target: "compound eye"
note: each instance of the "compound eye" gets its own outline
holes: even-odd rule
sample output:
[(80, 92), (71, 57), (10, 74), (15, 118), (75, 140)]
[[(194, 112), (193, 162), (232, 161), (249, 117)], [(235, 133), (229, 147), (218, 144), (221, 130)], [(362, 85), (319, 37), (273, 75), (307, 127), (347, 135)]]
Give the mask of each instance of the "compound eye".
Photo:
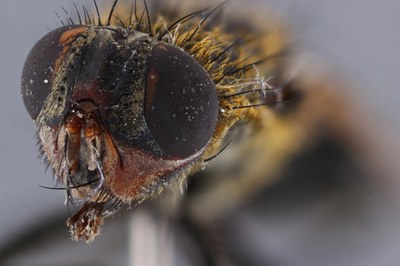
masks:
[(72, 43), (80, 33), (86, 29), (86, 27), (80, 26), (64, 26), (54, 30), (43, 37), (37, 42), (31, 50), (25, 62), (22, 75), (21, 90), (23, 100), (28, 112), (33, 120), (35, 120), (39, 114), (45, 101), (51, 90), (55, 75), (61, 63), (63, 58), (68, 51)]
[(203, 67), (194, 59), (189, 55), (177, 47), (160, 44), (153, 49), (148, 65), (147, 80), (145, 91), (145, 119), (152, 135), (163, 151), (169, 156), (179, 158), (186, 158), (194, 154), (207, 145), (213, 135), (217, 121), (218, 115), (218, 100), (216, 92), (215, 85)]

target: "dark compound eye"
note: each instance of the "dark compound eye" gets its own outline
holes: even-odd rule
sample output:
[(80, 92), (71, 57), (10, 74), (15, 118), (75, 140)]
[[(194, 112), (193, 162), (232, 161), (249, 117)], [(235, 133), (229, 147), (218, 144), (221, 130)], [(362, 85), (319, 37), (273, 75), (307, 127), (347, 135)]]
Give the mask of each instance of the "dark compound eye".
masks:
[(45, 101), (51, 90), (54, 76), (59, 67), (64, 56), (68, 50), (70, 45), (80, 33), (86, 30), (86, 26), (64, 26), (50, 32), (37, 42), (30, 52), (25, 63), (22, 75), (21, 91), (24, 103), (32, 119), (35, 120), (39, 114)]
[(177, 47), (169, 46), (160, 44), (153, 49), (148, 64), (147, 81), (145, 91), (145, 118), (152, 135), (163, 151), (169, 156), (181, 158), (188, 157), (194, 154), (205, 146), (212, 137), (217, 122), (218, 112), (218, 100), (214, 83), (202, 66), (189, 55)]

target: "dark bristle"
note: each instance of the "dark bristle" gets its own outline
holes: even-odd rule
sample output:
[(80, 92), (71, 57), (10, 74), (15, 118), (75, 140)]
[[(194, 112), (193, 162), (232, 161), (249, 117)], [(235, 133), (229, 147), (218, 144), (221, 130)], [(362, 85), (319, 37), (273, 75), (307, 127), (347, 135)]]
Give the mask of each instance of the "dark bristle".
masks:
[(121, 200), (119, 198), (115, 197), (113, 197), (112, 200), (111, 200), (106, 208), (109, 210), (115, 209), (121, 202)]
[(36, 144), (38, 148), (39, 156), (39, 158), (42, 158), (43, 157), (45, 152), (44, 153), (44, 148), (42, 144), (41, 140), (38, 134), (36, 134)]
[(50, 187), (46, 186), (40, 185), (38, 186), (41, 188), (52, 190), (66, 190), (66, 188), (58, 187)]
[(103, 197), (106, 192), (105, 188), (103, 187), (101, 187), (99, 194), (97, 197), (96, 202), (98, 202), (98, 200), (99, 200)]
[(171, 31), (175, 29), (175, 28), (179, 23), (183, 23), (182, 24), (192, 19), (198, 15), (208, 10), (206, 9), (202, 9), (204, 10), (197, 11), (189, 14), (183, 17), (182, 17), (174, 22), (169, 26), (168, 25), (167, 29), (159, 33), (158, 40), (161, 40), (165, 35), (166, 34)]
[(235, 109), (252, 108), (264, 106), (271, 106), (281, 103), (287, 103), (291, 101), (289, 100), (285, 100), (283, 101), (267, 102), (256, 104), (240, 106), (236, 106), (231, 109)]
[(140, 30), (141, 25), (143, 17), (144, 17), (145, 9), (143, 9), (141, 16), (136, 26), (136, 30)]
[(111, 19), (115, 8), (117, 3), (118, 3), (118, 0), (115, 0), (110, 11), (107, 21), (106, 25), (109, 26), (110, 24)]
[(116, 203), (114, 207), (113, 205), (113, 209), (111, 211), (115, 212), (115, 211), (119, 210), (124, 203), (123, 200), (119, 199)]
[[(82, 193), (83, 192), (79, 189), (82, 187), (87, 185), (88, 184), (83, 184), (79, 185), (72, 181), (73, 180), (69, 178), (69, 176), (68, 174), (68, 179), (70, 179), (70, 181), (72, 184), (72, 186), (73, 188), (78, 190), (78, 191)], [(69, 190), (70, 190), (70, 188), (71, 186), (67, 186), (66, 189)]]
[(196, 12), (194, 12), (183, 17), (174, 22), (173, 24), (168, 27), (168, 31), (174, 30), (178, 24), (182, 24), (187, 22), (189, 21), (198, 15), (203, 13), (208, 10), (206, 9), (201, 10)]
[(280, 52), (271, 55), (263, 59), (255, 61), (256, 62), (250, 63), (232, 71), (228, 72), (227, 75), (233, 75), (241, 71), (246, 71), (250, 69), (251, 67), (264, 63), (273, 59), (281, 58), (284, 53), (285, 52)]
[(262, 93), (263, 91), (266, 92), (277, 91), (285, 89), (288, 84), (290, 81), (290, 79), (288, 77), (283, 83), (276, 87), (269, 88), (264, 90), (262, 89), (254, 89), (246, 91), (238, 92), (233, 94), (225, 95), (219, 95), (218, 97), (224, 98), (226, 99), (237, 96), (252, 93)]
[(216, 82), (215, 80), (215, 84), (219, 84), (226, 76), (230, 74), (230, 72), (236, 69), (237, 69), (238, 66), (247, 60), (251, 57), (251, 55), (246, 57), (245, 58), (238, 62), (227, 71), (225, 72), (224, 73), (221, 78), (219, 78)]
[(128, 25), (131, 26), (133, 21), (132, 22), (133, 16), (133, 12), (134, 4), (133, 0), (131, 2), (130, 13), (129, 17), (129, 21)]
[(194, 36), (198, 31), (206, 20), (217, 10), (222, 7), (222, 5), (226, 3), (226, 1), (223, 2), (217, 6), (206, 15), (206, 17), (204, 17), (196, 28), (190, 36), (189, 38), (186, 42), (185, 47), (189, 44)]
[(221, 150), (217, 152), (218, 153), (206, 159), (204, 159), (204, 162), (208, 162), (214, 159), (218, 156), (231, 144), (232, 140), (230, 140)]
[(143, 0), (145, 8), (147, 18), (148, 24), (148, 32), (150, 36), (153, 36), (152, 29), (151, 21), (148, 8), (146, 0)]
[[(213, 63), (217, 61), (221, 56), (227, 53), (230, 49), (236, 45), (241, 41), (244, 39), (240, 38), (238, 39), (227, 47), (221, 52), (213, 58), (211, 59), (211, 63)], [(199, 63), (204, 64), (210, 59), (209, 58), (205, 58)]]
[(75, 24), (72, 18), (67, 10), (63, 7), (62, 8), (64, 12), (67, 16), (68, 18), (68, 22), (69, 20), (71, 25), (75, 25)]
[[(252, 89), (254, 90), (250, 90), (236, 93), (227, 95), (221, 95), (217, 97), (219, 97), (227, 99), (230, 98), (235, 97), (241, 95), (253, 93), (261, 93), (265, 90), (261, 89)], [(282, 89), (280, 88), (282, 87), (278, 87), (276, 88), (267, 89), (264, 91), (274, 91)]]
[(98, 26), (103, 26), (101, 21), (101, 17), (100, 12), (98, 7), (97, 2), (96, 0), (93, 0), (95, 7), (97, 15), (98, 22)]
[(64, 22), (61, 18), (57, 12), (55, 12), (55, 13), (58, 18), (58, 19), (62, 25), (63, 26), (65, 26), (65, 23)]
[(104, 201), (105, 202), (112, 200), (114, 197), (111, 193), (107, 192), (106, 192), (105, 196)]
[(232, 48), (240, 42), (243, 40), (240, 38), (239, 38), (227, 47), (221, 52), (217, 55), (210, 61), (214, 62), (217, 61), (220, 57), (226, 53)]
[(127, 28), (126, 24), (118, 17), (117, 16), (113, 16), (117, 21), (123, 28)]
[(138, 21), (137, 10), (137, 0), (134, 0), (134, 9), (135, 21), (137, 22)]
[(39, 187), (52, 190), (62, 190), (75, 189), (86, 186), (91, 185), (101, 180), (99, 179), (101, 178), (97, 178), (97, 179), (91, 181), (83, 184), (74, 186), (66, 187), (60, 187), (62, 188), (56, 187), (51, 187), (39, 185)]
[(74, 1), (73, 4), (75, 8), (78, 18), (79, 22), (79, 25), (82, 25), (82, 19), (80, 13), (76, 4), (75, 3)]
[[(66, 202), (72, 203), (70, 204), (74, 207), (76, 207), (76, 205), (71, 194), (71, 191), (68, 189), (66, 189), (67, 197), (68, 201)], [(68, 178), (67, 183), (67, 187), (69, 187), (69, 183), (70, 181)], [(68, 209), (69, 211), (69, 205), (67, 205)]]
[(82, 6), (84, 14), (85, 23), (86, 25), (90, 24), (94, 24), (92, 22), (89, 14), (88, 11), (85, 6)]

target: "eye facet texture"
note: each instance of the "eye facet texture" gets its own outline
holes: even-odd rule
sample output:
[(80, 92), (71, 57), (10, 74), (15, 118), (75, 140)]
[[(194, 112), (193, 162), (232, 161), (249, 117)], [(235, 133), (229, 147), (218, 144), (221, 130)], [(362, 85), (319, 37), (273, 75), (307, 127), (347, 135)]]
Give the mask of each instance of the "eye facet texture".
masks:
[(45, 101), (51, 90), (55, 71), (57, 70), (57, 65), (68, 48), (68, 44), (75, 36), (79, 32), (78, 28), (84, 28), (81, 26), (63, 26), (52, 31), (39, 40), (31, 50), (26, 60), (23, 71), (22, 76), (21, 92), (23, 97), (23, 100), (28, 112), (33, 120), (35, 120), (39, 114)]
[(147, 79), (145, 91), (145, 118), (152, 135), (161, 148), (168, 156), (181, 158), (188, 157), (194, 154), (205, 146), (212, 137), (216, 125), (218, 114), (218, 100), (215, 88), (215, 85), (203, 67), (188, 54), (176, 47), (160, 44), (153, 49), (148, 64)]

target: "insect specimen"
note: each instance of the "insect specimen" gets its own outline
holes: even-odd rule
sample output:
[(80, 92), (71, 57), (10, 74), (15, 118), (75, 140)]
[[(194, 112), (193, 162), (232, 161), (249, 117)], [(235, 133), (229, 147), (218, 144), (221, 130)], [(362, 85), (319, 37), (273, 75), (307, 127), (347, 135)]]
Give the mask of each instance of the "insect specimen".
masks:
[(222, 209), (228, 209), (256, 190), (271, 182), (269, 174), (282, 167), (290, 156), (312, 135), (316, 118), (303, 116), (310, 104), (297, 105), (306, 92), (300, 92), (301, 82), (295, 82), (285, 69), (291, 45), (279, 26), (264, 27), (261, 31), (245, 24), (236, 25), (232, 22), (222, 23), (218, 18), (223, 4), (195, 11), (179, 16), (174, 12), (150, 11), (145, 1), (140, 8), (135, 1), (130, 5), (119, 4), (116, 0), (106, 15), (102, 16), (95, 1), (96, 16), (90, 15), (86, 8), (77, 11), (77, 19), (68, 17), (60, 28), (53, 30), (36, 43), (27, 57), (22, 76), (22, 94), (27, 111), (36, 124), (41, 151), (48, 165), (54, 170), (55, 178), (65, 191), (70, 204), (80, 206), (80, 210), (68, 219), (67, 224), (74, 240), (82, 238), (90, 242), (98, 235), (104, 219), (123, 208), (134, 208), (146, 200), (160, 195), (166, 190), (184, 186), (191, 176), (202, 171), (210, 160), (218, 161), (218, 156), (227, 147), (242, 158), (234, 158), (227, 164), (231, 170), (226, 170), (210, 190), (210, 194), (218, 192), (218, 200), (214, 197), (203, 198), (191, 209), (195, 215), (203, 215), (204, 205), (208, 206), (207, 215), (211, 217)]

